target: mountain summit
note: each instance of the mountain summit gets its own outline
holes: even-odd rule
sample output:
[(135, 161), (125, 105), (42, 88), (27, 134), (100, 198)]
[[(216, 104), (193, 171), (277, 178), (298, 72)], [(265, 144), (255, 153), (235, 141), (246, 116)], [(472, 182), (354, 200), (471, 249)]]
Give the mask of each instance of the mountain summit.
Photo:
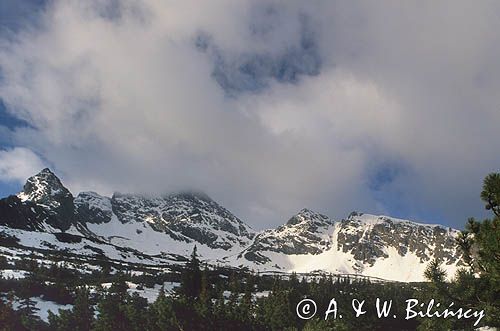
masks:
[(74, 221), (74, 213), (73, 196), (69, 190), (64, 186), (60, 180), (49, 168), (45, 168), (35, 175), (29, 178), (23, 187), (23, 191), (17, 194), (17, 195), (22, 202), (29, 201), (45, 209), (51, 216), (50, 224), (63, 230), (68, 229)]
[(71, 192), (64, 186), (60, 180), (49, 168), (45, 168), (35, 175), (27, 179), (22, 191), (17, 196), (23, 201), (29, 200), (38, 204), (56, 208), (60, 205), (59, 200), (72, 198)]

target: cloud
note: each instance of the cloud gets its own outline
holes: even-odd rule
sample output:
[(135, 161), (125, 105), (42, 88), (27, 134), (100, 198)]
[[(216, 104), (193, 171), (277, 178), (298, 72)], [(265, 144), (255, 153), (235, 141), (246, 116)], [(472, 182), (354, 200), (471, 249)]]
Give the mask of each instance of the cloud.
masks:
[(482, 213), (478, 197), (482, 176), (499, 168), (500, 154), (491, 151), (493, 142), (500, 141), (498, 108), (500, 81), (498, 22), (493, 15), (495, 3), (470, 6), (459, 2), (429, 6), (404, 4), (384, 6), (379, 3), (313, 3), (266, 1), (173, 2), (150, 0), (146, 1), (92, 1), (54, 1), (45, 7), (35, 28), (26, 27), (0, 40), (0, 94), (9, 113), (29, 125), (12, 129), (11, 143), (27, 147), (55, 166), (73, 191), (93, 189), (108, 194), (113, 191), (162, 192), (189, 189), (203, 190), (257, 228), (279, 224), (302, 207), (309, 207), (339, 218), (354, 210), (421, 219), (460, 227), (467, 216)]
[(44, 163), (37, 155), (27, 148), (17, 147), (7, 150), (0, 150), (0, 180), (10, 182), (14, 181), (25, 184), (24, 183), (29, 177), (38, 172), (44, 167)]
[[(197, 37), (196, 44), (199, 49), (209, 55), (214, 63), (212, 76), (228, 95), (233, 96), (241, 92), (250, 91), (259, 91), (269, 87), (269, 83), (274, 80), (283, 83), (298, 83), (301, 76), (307, 75), (314, 76), (319, 74), (321, 67), (321, 60), (313, 24), (309, 16), (301, 12), (297, 12), (293, 15), (269, 3), (267, 6), (258, 7), (254, 11), (249, 25), (249, 29), (253, 42), (271, 42), (275, 44), (281, 44), (281, 47), (267, 47), (243, 51), (239, 53), (221, 49), (213, 41), (210, 36), (202, 32)], [(293, 38), (288, 38), (291, 30)]]

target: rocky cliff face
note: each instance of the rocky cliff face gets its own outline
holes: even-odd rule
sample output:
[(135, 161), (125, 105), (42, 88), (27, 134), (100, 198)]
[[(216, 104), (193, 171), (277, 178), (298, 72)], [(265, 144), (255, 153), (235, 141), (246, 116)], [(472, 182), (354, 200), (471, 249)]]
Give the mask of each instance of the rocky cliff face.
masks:
[(389, 279), (409, 281), (423, 281), (423, 271), (430, 260), (435, 258), (439, 260), (450, 276), (454, 274), (457, 268), (462, 266), (461, 253), (454, 240), (459, 231), (437, 225), (422, 224), (394, 218), (353, 212), (348, 218), (335, 222), (325, 216), (305, 209), (301, 211), (282, 226), (262, 232), (256, 236), (254, 242), (231, 263), (237, 265), (252, 267), (262, 270), (271, 270), (305, 272), (327, 270), (339, 273), (358, 274)]
[(296, 215), (289, 219), (287, 223), (275, 229), (266, 230), (258, 234), (252, 244), (244, 253), (245, 258), (258, 264), (272, 261), (261, 253), (267, 251), (281, 253), (289, 255), (294, 254), (318, 254), (330, 248), (332, 243), (330, 239), (330, 230), (334, 226), (334, 222), (326, 216), (307, 209), (303, 209)]
[(166, 233), (178, 240), (189, 239), (186, 241), (194, 241), (212, 248), (216, 248), (228, 250), (236, 245), (241, 246), (247, 245), (254, 235), (253, 231), (244, 223), (224, 208), (202, 193), (183, 193), (159, 197), (147, 197), (135, 195), (127, 195), (115, 194), (111, 200), (112, 208), (117, 217), (122, 223), (139, 222), (147, 222), (154, 230)]
[(16, 196), (10, 196), (0, 200), (0, 225), (4, 225), (12, 228), (36, 231), (34, 230), (43, 230), (47, 222), (52, 216), (48, 214), (45, 209), (30, 201), (23, 201)]
[(97, 223), (97, 224), (110, 222), (113, 214), (112, 208), (111, 199), (107, 197), (104, 197), (94, 192), (82, 192), (75, 198), (74, 202), (76, 210), (77, 219), (82, 223)]
[(242, 221), (204, 194), (191, 192), (159, 196), (149, 196), (117, 193), (110, 197), (105, 197), (93, 192), (82, 192), (75, 197), (48, 168), (38, 174), (29, 178), (21, 193), (0, 200), (0, 252), (4, 243), (16, 242), (20, 250), (41, 249), (46, 253), (52, 250), (57, 254), (83, 255), (125, 261), (140, 261), (153, 264), (184, 260), (196, 245), (201, 257), (211, 262), (247, 267), (264, 271), (270, 270), (308, 272), (321, 270), (338, 273), (350, 273), (406, 281), (418, 281), (423, 279), (423, 271), (430, 260), (436, 258), (440, 260), (451, 276), (460, 264), (460, 252), (455, 243), (456, 230), (436, 225), (421, 224), (405, 220), (359, 213), (353, 213), (343, 220), (335, 221), (324, 215), (304, 209), (277, 228), (256, 232)]
[(23, 202), (29, 201), (45, 209), (48, 214), (52, 216), (47, 220), (48, 224), (63, 230), (68, 229), (75, 220), (74, 215), (74, 210), (73, 197), (70, 191), (64, 186), (56, 175), (46, 167), (39, 173), (29, 178), (25, 184), (22, 191), (16, 196)]
[(437, 258), (447, 265), (451, 265), (457, 262), (460, 252), (455, 240), (458, 231), (440, 226), (420, 224), (404, 220), (400, 220), (384, 216), (367, 215), (353, 212), (347, 219), (340, 222), (337, 237), (337, 249), (351, 253), (355, 259), (371, 266), (380, 258), (388, 258), (387, 248), (394, 248), (401, 257), (411, 253), (418, 257), (421, 263), (425, 263), (433, 258)]

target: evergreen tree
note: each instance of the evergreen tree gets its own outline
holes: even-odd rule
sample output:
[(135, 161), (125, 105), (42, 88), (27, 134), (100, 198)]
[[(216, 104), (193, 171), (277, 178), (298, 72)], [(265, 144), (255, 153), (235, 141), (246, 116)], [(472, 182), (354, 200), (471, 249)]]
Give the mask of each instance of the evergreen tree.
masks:
[(88, 290), (84, 288), (78, 290), (72, 311), (74, 318), (74, 322), (75, 322), (73, 330), (78, 331), (87, 331), (91, 329), (92, 324), (94, 320), (94, 309), (89, 301), (89, 296), (90, 294)]
[(180, 290), (183, 295), (190, 300), (194, 300), (194, 299), (199, 297), (201, 290), (201, 277), (200, 262), (198, 258), (197, 252), (197, 248), (195, 245), (189, 261), (186, 265), (186, 268), (182, 272), (181, 286)]
[(229, 318), (233, 320), (239, 320), (239, 313), (238, 309), (240, 292), (240, 285), (236, 273), (233, 272), (230, 276), (229, 281), (229, 289), (230, 293), (226, 307), (226, 313)]
[(163, 287), (162, 287), (158, 296), (154, 303), (149, 306), (148, 313), (148, 324), (151, 330), (155, 331), (166, 330), (174, 330), (179, 324), (174, 313), (171, 301), (166, 297), (165, 292)]
[(253, 276), (250, 273), (246, 278), (243, 295), (240, 302), (238, 306), (238, 313), (240, 321), (248, 322), (252, 320), (253, 314), (252, 295), (254, 284)]
[(129, 330), (130, 322), (127, 317), (126, 310), (126, 302), (129, 297), (127, 291), (128, 287), (125, 281), (123, 274), (119, 274), (115, 282), (110, 287), (108, 292), (103, 295), (99, 301), (97, 307), (98, 317), (95, 324), (95, 331), (114, 331)]
[(280, 290), (277, 292), (272, 294), (271, 302), (268, 308), (268, 313), (267, 320), (268, 324), (272, 330), (283, 330), (285, 327), (290, 326), (290, 322), (295, 320), (294, 315), (293, 317), (292, 312), (289, 301), (288, 296), (285, 290)]
[(226, 314), (227, 314), (225, 301), (224, 294), (223, 296), (224, 291), (223, 287), (217, 287), (216, 291), (217, 295), (214, 306), (214, 313), (215, 317), (219, 320), (226, 318)]
[(59, 309), (58, 314), (54, 314), (53, 312), (49, 310), (48, 315), (49, 329), (55, 331), (62, 331), (71, 330), (78, 326), (76, 324), (73, 313), (69, 310)]
[(7, 303), (0, 299), (0, 331), (5, 331), (18, 330), (22, 331), (27, 329), (22, 323), (19, 314), (13, 310), (13, 294), (9, 292), (7, 299)]
[(441, 284), (445, 282), (446, 278), (446, 272), (441, 266), (441, 265), (437, 259), (433, 259), (427, 266), (424, 272), (424, 275), (426, 279), (432, 282), (437, 284)]
[(128, 324), (128, 330), (135, 331), (140, 331), (144, 330), (144, 321), (146, 320), (147, 308), (147, 300), (139, 295), (138, 293), (134, 293), (126, 297), (126, 300), (124, 305), (121, 306)]
[(481, 193), (481, 199), (486, 203), (485, 208), (488, 210), (492, 210), (497, 219), (500, 218), (500, 173), (490, 173), (484, 180), (483, 185), (483, 189)]
[(462, 249), (465, 262), (470, 266), (470, 270), (461, 270), (457, 275), (456, 293), (476, 308), (486, 309), (486, 322), (490, 326), (500, 326), (500, 281), (500, 173), (492, 173), (485, 177), (483, 184), (483, 189), (480, 196), (485, 203), (485, 209), (493, 211), (493, 219), (487, 219), (482, 222), (478, 222), (473, 218), (469, 219), (465, 229), (458, 238), (458, 244)]
[(40, 319), (36, 316), (36, 312), (40, 310), (36, 306), (36, 302), (32, 300), (29, 296), (25, 296), (27, 297), (22, 298), (20, 302), (19, 308), (18, 310), (21, 315), (21, 319), (22, 323), (26, 328), (30, 329), (34, 329), (38, 323)]
[(208, 278), (208, 271), (206, 267), (201, 274), (201, 288), (198, 302), (197, 303), (197, 309), (199, 314), (205, 318), (209, 316), (211, 312), (211, 289), (210, 284)]
[(50, 311), (48, 317), (50, 329), (57, 331), (71, 330), (80, 331), (90, 331), (94, 320), (93, 309), (89, 302), (89, 291), (86, 289), (78, 289), (73, 308), (70, 310), (65, 310), (59, 309), (58, 316)]

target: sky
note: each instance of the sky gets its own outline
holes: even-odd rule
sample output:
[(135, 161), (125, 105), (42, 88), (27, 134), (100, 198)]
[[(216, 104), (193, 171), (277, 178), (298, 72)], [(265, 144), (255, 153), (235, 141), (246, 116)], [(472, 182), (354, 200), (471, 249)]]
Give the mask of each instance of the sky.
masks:
[(208, 2), (151, 0), (25, 1), (3, 0), (0, 6), (0, 195), (17, 193), (26, 179), (46, 166), (51, 168), (74, 194), (88, 189), (110, 196), (114, 191), (159, 194), (190, 190), (205, 192), (256, 229), (275, 227), (306, 206), (338, 220), (355, 211), (385, 215), (462, 228), (469, 216), (487, 216), (479, 196), (484, 176), (500, 170), (500, 33), (500, 3), (493, 1), (414, 1), (396, 2), (217, 0)]

